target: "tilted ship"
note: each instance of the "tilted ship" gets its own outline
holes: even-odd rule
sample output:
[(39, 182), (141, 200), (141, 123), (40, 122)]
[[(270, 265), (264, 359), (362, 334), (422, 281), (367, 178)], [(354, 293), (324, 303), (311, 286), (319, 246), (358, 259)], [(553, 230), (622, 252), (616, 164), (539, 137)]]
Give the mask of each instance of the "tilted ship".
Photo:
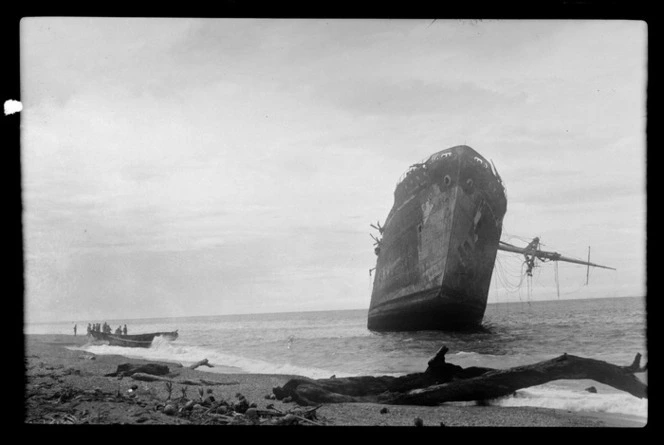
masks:
[(484, 314), (497, 251), (503, 250), (524, 255), (529, 275), (536, 260), (565, 261), (610, 269), (606, 267), (565, 257), (555, 252), (540, 251), (537, 237), (525, 249), (501, 242), (502, 222), (508, 205), (504, 184), (494, 165), (468, 146), (460, 145), (437, 152), (425, 160), (411, 166), (398, 182), (394, 194), (394, 204), (383, 225), (371, 226), (379, 231), (379, 237), (374, 236), (377, 259), (368, 318), (368, 329), (376, 331), (454, 330), (475, 328), (481, 325)]

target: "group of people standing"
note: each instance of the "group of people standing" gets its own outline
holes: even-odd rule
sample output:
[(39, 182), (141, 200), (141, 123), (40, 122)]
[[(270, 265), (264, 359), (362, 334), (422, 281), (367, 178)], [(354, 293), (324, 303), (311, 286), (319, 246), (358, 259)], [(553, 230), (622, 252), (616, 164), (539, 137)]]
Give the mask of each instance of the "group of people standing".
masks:
[[(109, 334), (113, 333), (111, 326), (105, 322), (103, 324), (101, 323), (88, 324), (87, 330), (88, 336), (93, 332)], [(125, 323), (124, 327), (120, 326), (113, 332), (117, 335), (127, 335), (127, 326)]]

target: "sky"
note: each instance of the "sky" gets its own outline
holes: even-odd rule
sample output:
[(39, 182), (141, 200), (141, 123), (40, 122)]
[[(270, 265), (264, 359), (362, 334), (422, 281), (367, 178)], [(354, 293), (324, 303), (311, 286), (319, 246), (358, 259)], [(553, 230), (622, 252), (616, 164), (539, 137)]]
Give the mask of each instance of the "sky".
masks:
[(442, 149), (465, 143), (493, 161), (507, 188), (508, 208), (503, 224), (503, 241), (522, 246), (538, 235), (544, 248), (584, 260), (591, 245), (591, 260), (618, 270), (591, 269), (587, 287), (585, 266), (546, 263), (536, 269), (532, 280), (521, 279), (522, 258), (499, 251), (488, 302), (606, 297), (643, 296), (646, 291), (646, 162), (647, 24), (636, 20), (482, 20), (83, 18), (49, 17), (22, 19), (20, 29), (21, 110), (21, 156), (26, 322), (95, 320), (365, 308), (369, 306), (375, 262), (371, 224), (385, 219), (392, 206), (395, 183), (409, 166)]

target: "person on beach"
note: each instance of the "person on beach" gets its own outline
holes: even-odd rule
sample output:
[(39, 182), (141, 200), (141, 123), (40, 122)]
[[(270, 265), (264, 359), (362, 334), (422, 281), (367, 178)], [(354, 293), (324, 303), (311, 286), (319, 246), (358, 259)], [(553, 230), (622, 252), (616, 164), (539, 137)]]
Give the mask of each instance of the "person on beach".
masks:
[(123, 335), (127, 335), (127, 326), (125, 323), (123, 330)]
[(88, 323), (87, 328), (87, 335), (90, 335), (91, 331), (91, 325), (92, 324)]
[(74, 330), (74, 334), (76, 337), (77, 333), (77, 325), (75, 323), (73, 330)]
[(121, 326), (117, 326), (119, 327), (115, 330), (115, 334), (118, 335), (122, 335), (122, 328)]

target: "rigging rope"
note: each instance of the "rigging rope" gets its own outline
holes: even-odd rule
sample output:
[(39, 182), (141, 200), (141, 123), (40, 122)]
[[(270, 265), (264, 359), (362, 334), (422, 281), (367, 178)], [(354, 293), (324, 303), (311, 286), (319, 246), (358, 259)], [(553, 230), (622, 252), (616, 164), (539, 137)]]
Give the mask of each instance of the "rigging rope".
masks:
[(520, 236), (508, 233), (504, 231), (503, 230), (503, 235), (509, 240), (515, 239), (528, 243), (532, 241), (533, 237), (527, 238), (529, 237)]
[[(523, 274), (509, 273), (514, 268), (507, 266), (507, 271), (503, 264), (503, 260), (499, 257), (495, 263), (496, 279), (502, 286), (506, 292), (511, 293), (517, 292), (521, 288), (523, 281)], [(520, 283), (514, 284), (512, 279), (518, 279)]]
[(557, 295), (559, 299), (560, 297), (559, 278), (558, 271), (558, 261), (555, 261), (555, 280), (557, 291)]

